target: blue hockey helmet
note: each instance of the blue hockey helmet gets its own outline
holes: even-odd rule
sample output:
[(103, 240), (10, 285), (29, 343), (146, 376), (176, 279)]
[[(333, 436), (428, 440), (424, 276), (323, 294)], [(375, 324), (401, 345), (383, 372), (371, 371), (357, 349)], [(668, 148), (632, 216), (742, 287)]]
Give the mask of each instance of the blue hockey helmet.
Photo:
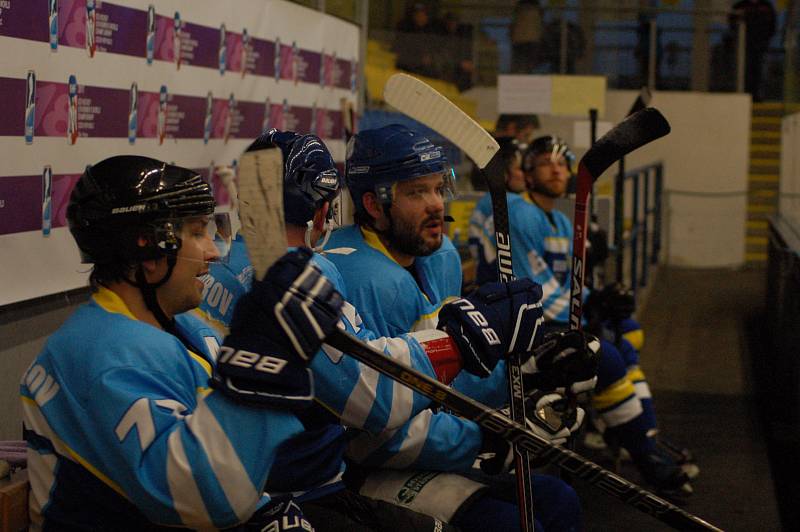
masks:
[(320, 138), (314, 135), (302, 135), (292, 132), (273, 129), (264, 133), (251, 144), (247, 151), (253, 151), (275, 147), (281, 148), (284, 161), (284, 178), (283, 182), (284, 218), (286, 222), (294, 225), (305, 226), (313, 217), (315, 212), (326, 202), (332, 202), (341, 190), (341, 179), (332, 156)]
[(565, 157), (570, 174), (573, 174), (573, 167), (575, 160), (575, 155), (564, 140), (555, 136), (548, 135), (534, 139), (527, 148), (523, 157), (523, 171), (528, 172), (534, 171), (535, 165), (535, 158), (542, 154), (550, 154), (551, 158), (557, 158), (561, 156)]
[(364, 212), (363, 193), (374, 192), (380, 203), (389, 205), (392, 201), (392, 187), (396, 182), (409, 180), (437, 173), (444, 174), (446, 188), (451, 194), (454, 190), (454, 173), (445, 156), (444, 151), (440, 146), (436, 146), (426, 137), (402, 125), (392, 124), (380, 128), (365, 130), (355, 135), (347, 145), (346, 182), (355, 206), (356, 212)]

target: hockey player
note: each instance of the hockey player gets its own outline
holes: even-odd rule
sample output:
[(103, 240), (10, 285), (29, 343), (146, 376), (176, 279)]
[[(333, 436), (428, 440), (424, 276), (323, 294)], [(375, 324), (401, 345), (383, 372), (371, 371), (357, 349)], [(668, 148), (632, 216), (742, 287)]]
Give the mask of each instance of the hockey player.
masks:
[[(511, 245), (516, 255), (528, 259), (514, 261), (514, 272), (517, 277), (533, 279), (543, 287), (543, 311), (549, 330), (566, 328), (569, 320), (569, 285), (572, 231), (572, 223), (563, 213), (554, 208), (555, 200), (565, 194), (574, 157), (564, 141), (551, 135), (534, 139), (524, 156), (522, 169), (526, 172), (527, 190), (517, 201), (509, 202), (509, 221), (511, 232)], [(686, 495), (692, 492), (687, 475), (669, 456), (658, 448), (651, 431), (655, 426), (655, 418), (644, 375), (638, 367), (638, 357), (634, 350), (626, 350), (625, 356), (610, 342), (603, 340), (597, 386), (592, 402), (606, 426), (605, 436), (620, 445), (628, 451), (647, 482), (666, 495)], [(493, 227), (486, 225), (484, 229), (493, 243)]]
[[(297, 414), (304, 424), (305, 432), (291, 439), (287, 446), (292, 448), (295, 457), (279, 468), (301, 480), (303, 491), (295, 489), (297, 500), (306, 515), (319, 530), (337, 530), (360, 525), (373, 529), (429, 529), (433, 520), (426, 516), (418, 516), (416, 521), (400, 521), (413, 512), (360, 496), (345, 489), (341, 482), (346, 433), (342, 425), (374, 435), (396, 430), (428, 405), (427, 399), (326, 346), (311, 364), (319, 406)], [(540, 311), (525, 312), (525, 308), (535, 304), (541, 292), (531, 282), (499, 286), (470, 299), (472, 314), (452, 304), (449, 323), (460, 332), (453, 337), (437, 330), (379, 338), (366, 327), (355, 308), (345, 302), (341, 326), (396, 358), (443, 382), (450, 382), (462, 366), (470, 371), (487, 374), (497, 362), (497, 352), (506, 353), (509, 343), (509, 325), (521, 317), (519, 338), (533, 338)], [(330, 204), (340, 190), (340, 178), (328, 150), (316, 136), (271, 130), (254, 142), (250, 150), (279, 147), (285, 156), (284, 201), (287, 241), (291, 247), (317, 241), (324, 231)], [(249, 266), (233, 257), (229, 264), (214, 264), (211, 269), (202, 309), (224, 325), (226, 318), (210, 295), (218, 282), (233, 294), (246, 288), (236, 286), (246, 282)], [(482, 431), (475, 424), (470, 433), (445, 433), (454, 456), (448, 465), (472, 464), (483, 441)], [(501, 349), (486, 343), (482, 331), (474, 326), (471, 318), (475, 310), (481, 312), (493, 330), (500, 331)], [(324, 256), (315, 255), (314, 261), (328, 278), (346, 294), (339, 272)], [(506, 457), (508, 445), (492, 438), (492, 447), (503, 449)], [(283, 490), (268, 483), (267, 488)], [(479, 349), (466, 349), (471, 343)], [(475, 492), (481, 486), (469, 485)]]
[[(398, 124), (358, 133), (348, 148), (347, 184), (355, 205), (355, 225), (335, 231), (326, 254), (340, 268), (350, 299), (364, 309), (364, 322), (385, 335), (404, 330), (424, 330), (436, 326), (450, 330), (451, 318), (447, 301), (460, 295), (461, 271), (459, 256), (443, 232), (444, 201), (452, 174), (440, 149), (432, 145), (428, 139)], [(476, 503), (468, 498), (474, 491), (474, 484), (460, 475), (433, 475), (419, 470), (452, 471), (468, 475), (476, 451), (481, 451), (476, 424), (441, 412), (426, 411), (401, 428), (376, 437), (364, 434), (354, 440), (348, 453), (361, 464), (384, 469), (369, 473), (361, 492), (385, 498), (405, 490), (404, 486), (414, 486), (414, 496), (403, 502), (411, 507), (435, 515), (450, 515), (463, 529), (512, 529), (518, 526), (516, 505), (501, 502), (490, 493)], [(579, 522), (578, 514), (553, 502), (574, 497), (569, 487), (550, 477), (535, 477), (534, 486), (543, 526), (552, 529), (567, 528)], [(491, 375), (478, 383), (463, 373), (453, 383), (455, 387), (497, 408), (508, 401), (506, 372), (502, 361)], [(582, 336), (560, 337), (552, 354), (566, 352), (564, 343), (573, 342), (576, 359), (591, 358)], [(585, 372), (578, 378), (559, 377), (563, 387), (577, 381), (592, 382), (593, 370), (577, 363)], [(482, 465), (497, 472), (507, 454), (494, 449), (497, 460)], [(550, 440), (564, 441), (570, 430), (563, 430), (557, 439), (550, 433)], [(572, 430), (580, 424), (578, 420), (563, 427)], [(552, 360), (536, 359), (541, 368)], [(560, 396), (550, 394), (545, 401), (556, 401)], [(455, 438), (461, 440), (458, 447), (452, 447)], [(388, 469), (404, 469), (400, 474)]]
[[(30, 513), (33, 528), (68, 530), (157, 530), (226, 528), (239, 525), (252, 529), (286, 530), (287, 521), (312, 530), (291, 498), (266, 496), (262, 487), (274, 474), (286, 442), (303, 431), (303, 424), (289, 410), (311, 402), (311, 382), (306, 365), (319, 348), (320, 339), (306, 333), (317, 326), (324, 334), (336, 326), (342, 303), (341, 297), (309, 262), (310, 254), (296, 251), (283, 257), (238, 302), (229, 334), (220, 347), (218, 335), (188, 312), (199, 304), (203, 286), (199, 279), (221, 255), (214, 245), (213, 198), (210, 188), (195, 172), (141, 156), (116, 156), (88, 167), (73, 189), (66, 215), (84, 262), (94, 264), (90, 278), (94, 295), (50, 339), (23, 377), (20, 385), (31, 484)], [(282, 321), (271, 310), (279, 300), (285, 304)], [(318, 291), (311, 295), (300, 280), (316, 282)], [(289, 337), (303, 338), (296, 349)]]

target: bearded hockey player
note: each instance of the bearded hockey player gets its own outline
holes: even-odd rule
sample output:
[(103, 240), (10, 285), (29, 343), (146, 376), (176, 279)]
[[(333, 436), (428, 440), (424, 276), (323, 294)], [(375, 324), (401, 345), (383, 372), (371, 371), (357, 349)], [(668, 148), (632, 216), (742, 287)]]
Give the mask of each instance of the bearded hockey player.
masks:
[[(208, 271), (209, 263), (223, 259), (213, 242), (219, 228), (212, 217), (214, 202), (209, 186), (195, 172), (141, 156), (116, 156), (89, 167), (73, 188), (67, 213), (70, 230), (86, 263), (92, 263), (92, 300), (78, 309), (54, 335), (22, 378), (21, 391), (31, 487), (30, 508), (32, 527), (57, 530), (158, 530), (228, 528), (284, 530), (283, 521), (311, 528), (290, 498), (265, 495), (263, 487), (275, 473), (285, 443), (304, 430), (302, 422), (286, 409), (296, 403), (297, 390), (308, 391), (312, 386), (306, 365), (320, 345), (312, 336), (299, 351), (286, 339), (314, 327), (330, 332), (337, 322), (342, 298), (308, 262), (308, 254), (293, 252), (283, 257), (240, 300), (232, 317), (231, 332), (219, 348), (219, 336), (189, 312), (200, 303), (203, 285), (199, 278)], [(280, 323), (270, 311), (282, 299), (294, 320)], [(299, 277), (315, 280), (321, 289), (312, 296), (296, 284)], [(265, 373), (244, 362), (253, 359), (280, 370)]]
[[(297, 414), (307, 430), (286, 444), (294, 450), (293, 457), (279, 468), (305, 486), (303, 493), (295, 493), (304, 513), (320, 531), (360, 525), (370, 529), (425, 530), (442, 525), (438, 515), (433, 519), (404, 508), (366, 498), (346, 489), (341, 481), (344, 465), (342, 458), (348, 435), (365, 434), (378, 435), (396, 431), (420, 412), (427, 412), (428, 400), (329, 347), (323, 347), (323, 352), (311, 363), (318, 406)], [(540, 312), (523, 312), (538, 301), (540, 291), (532, 282), (492, 286), (490, 291), (470, 299), (471, 309), (486, 317), (486, 324), (498, 333), (499, 345), (490, 343), (465, 310), (453, 304), (450, 323), (459, 333), (452, 337), (443, 331), (434, 330), (379, 338), (365, 326), (355, 308), (345, 302), (340, 326), (396, 358), (446, 383), (451, 381), (462, 368), (485, 376), (512, 348), (510, 324), (519, 322), (521, 338), (526, 338), (522, 349), (526, 349), (533, 337)], [(254, 142), (250, 150), (280, 148), (284, 156), (284, 202), (287, 240), (291, 247), (318, 240), (325, 230), (330, 204), (339, 192), (340, 178), (328, 150), (318, 137), (271, 130)], [(439, 432), (453, 458), (441, 467), (469, 467), (476, 458), (484, 437), (475, 424), (468, 434), (450, 430), (450, 425), (443, 425)], [(225, 316), (208, 300), (214, 285), (221, 283), (234, 293), (250, 268), (234, 258), (227, 264), (217, 264), (212, 267), (203, 308), (209, 316), (213, 314), (224, 324)], [(314, 263), (347, 295), (339, 271), (323, 256), (315, 254)], [(575, 505), (573, 496), (565, 500), (554, 496), (553, 508)], [(492, 444), (504, 451), (501, 461), (505, 459), (509, 448), (505, 442), (492, 440)], [(481, 485), (469, 485), (470, 493), (478, 491)], [(267, 485), (270, 489), (282, 491), (284, 487)]]
[[(358, 133), (348, 146), (347, 184), (355, 206), (356, 224), (333, 232), (326, 254), (340, 269), (350, 300), (362, 309), (365, 324), (386, 335), (399, 330), (423, 330), (435, 327), (450, 331), (457, 330), (447, 301), (459, 297), (461, 284), (460, 258), (443, 231), (444, 200), (452, 190), (453, 173), (441, 150), (420, 134), (397, 124)], [(362, 493), (387, 498), (411, 484), (420, 492), (407, 504), (414, 509), (449, 519), (465, 530), (495, 529), (510, 530), (519, 526), (518, 511), (513, 500), (500, 500), (485, 484), (467, 479), (476, 454), (493, 454), (494, 459), (481, 462), (485, 470), (498, 473), (508, 466), (508, 446), (493, 449), (489, 438), (484, 439), (475, 424), (442, 412), (427, 411), (417, 416), (399, 430), (389, 431), (377, 437), (363, 433), (350, 444), (349, 457), (370, 468), (362, 485)], [(552, 477), (536, 476), (534, 484), (540, 523), (546, 529), (562, 529), (579, 524), (578, 512), (556, 503), (574, 497), (570, 488)], [(593, 383), (594, 370), (592, 352), (581, 334), (559, 336), (547, 356), (535, 358), (540, 367), (552, 367), (559, 354), (569, 351), (567, 345), (574, 346), (575, 359), (565, 355), (565, 364), (572, 372), (556, 370), (561, 386), (569, 386), (578, 381)], [(499, 408), (508, 400), (508, 383), (503, 361), (486, 379), (479, 381), (463, 373), (453, 382), (455, 388)], [(552, 441), (563, 442), (580, 423), (580, 418), (561, 424), (556, 431), (540, 433)], [(542, 394), (533, 399), (530, 411), (560, 401), (559, 394)], [(423, 473), (430, 470), (457, 472), (449, 475)], [(389, 469), (409, 470), (397, 474)], [(479, 499), (472, 495), (486, 491)], [(477, 294), (490, 295), (482, 289)]]
[[(543, 136), (534, 140), (524, 154), (523, 165), (528, 189), (508, 205), (512, 248), (517, 256), (527, 259), (514, 261), (514, 274), (520, 278), (529, 278), (540, 284), (543, 290), (542, 303), (548, 331), (568, 328), (572, 224), (566, 215), (554, 208), (556, 199), (565, 195), (574, 156), (565, 142), (557, 137)], [(644, 375), (638, 366), (638, 354), (623, 340), (625, 356), (609, 341), (603, 340), (596, 388), (592, 403), (606, 426), (605, 436), (628, 451), (647, 482), (665, 495), (684, 496), (690, 494), (692, 489), (685, 472), (670, 456), (659, 448), (654, 437), (655, 417)], [(493, 223), (489, 219), (482, 228), (487, 242), (494, 243)]]

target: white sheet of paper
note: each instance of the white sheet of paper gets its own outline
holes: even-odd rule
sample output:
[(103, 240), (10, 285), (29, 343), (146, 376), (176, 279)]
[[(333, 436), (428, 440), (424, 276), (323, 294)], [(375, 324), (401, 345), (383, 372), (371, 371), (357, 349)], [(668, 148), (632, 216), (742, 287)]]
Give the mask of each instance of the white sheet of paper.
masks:
[(533, 113), (550, 114), (552, 109), (552, 77), (545, 75), (499, 75), (498, 80), (498, 113), (529, 114)]

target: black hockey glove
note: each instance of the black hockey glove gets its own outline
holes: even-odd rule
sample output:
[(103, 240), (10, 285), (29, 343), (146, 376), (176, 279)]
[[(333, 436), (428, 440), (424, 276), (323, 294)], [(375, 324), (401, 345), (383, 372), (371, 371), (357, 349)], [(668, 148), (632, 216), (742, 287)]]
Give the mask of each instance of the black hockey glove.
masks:
[(488, 283), (469, 296), (444, 305), (439, 313), (438, 328), (448, 333), (454, 340), (460, 352), (465, 370), (478, 376), (484, 377), (490, 375), (499, 360), (504, 359), (509, 355), (527, 355), (532, 348), (539, 325), (543, 322), (543, 313), (540, 300), (542, 295), (541, 287), (527, 278), (505, 283)]
[(594, 335), (578, 330), (567, 330), (547, 334), (540, 345), (535, 348), (531, 356), (522, 365), (522, 369), (525, 389), (549, 391), (563, 389), (575, 394), (592, 390), (595, 386), (599, 359), (600, 342)]
[[(526, 427), (537, 435), (555, 445), (563, 445), (572, 434), (579, 429), (585, 416), (584, 410), (579, 407), (572, 409), (568, 408), (567, 401), (563, 395), (555, 393), (536, 392), (527, 396), (525, 401), (526, 415)], [(508, 471), (514, 459), (513, 450), (509, 442), (493, 432), (484, 429), (484, 435), (480, 466), (483, 472), (493, 475)], [(507, 416), (511, 415), (507, 408), (500, 411)]]
[(621, 283), (612, 283), (605, 286), (602, 290), (596, 291), (592, 291), (587, 299), (584, 308), (588, 318), (597, 318), (601, 321), (620, 321), (629, 318), (635, 310), (635, 300), (633, 292), (626, 286)]
[(228, 336), (223, 343), (211, 381), (211, 386), (240, 401), (255, 405), (279, 408), (301, 408), (310, 405), (313, 398), (313, 377), (306, 365), (319, 349), (324, 338), (337, 327), (343, 299), (333, 286), (310, 261), (312, 252), (302, 248), (286, 254), (269, 269), (262, 281), (254, 281), (251, 291), (240, 298), (235, 307)]

